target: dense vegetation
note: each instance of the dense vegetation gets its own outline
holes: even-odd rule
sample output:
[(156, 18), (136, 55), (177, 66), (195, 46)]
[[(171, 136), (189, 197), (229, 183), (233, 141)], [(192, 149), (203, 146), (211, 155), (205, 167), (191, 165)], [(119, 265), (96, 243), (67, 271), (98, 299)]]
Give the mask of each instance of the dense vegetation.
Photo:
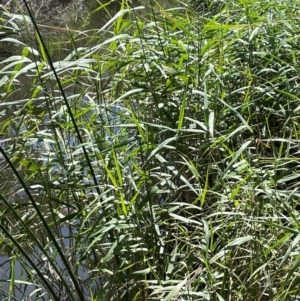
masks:
[[(295, 300), (300, 292), (299, 222), (300, 194), (298, 189), (300, 117), (299, 87), (300, 43), (298, 28), (300, 1), (260, 0), (198, 1), (169, 1), (166, 7), (153, 1), (146, 1), (144, 6), (130, 7), (130, 1), (123, 0), (119, 11), (103, 26), (94, 30), (69, 31), (68, 36), (73, 48), (65, 57), (58, 59), (53, 55), (55, 46), (45, 42), (30, 10), (12, 14), (3, 10), (3, 31), (35, 33), (35, 43), (26, 45), (14, 36), (7, 36), (3, 41), (20, 45), (20, 53), (5, 60), (1, 65), (0, 131), (1, 135), (0, 242), (1, 253), (10, 257), (0, 265), (1, 272), (10, 270), (8, 286), (0, 286), (2, 300), (49, 300), (219, 300)], [(106, 10), (106, 6), (99, 4), (91, 14)], [(15, 270), (18, 264), (23, 273), (16, 277)], [(85, 47), (76, 46), (83, 38)]]

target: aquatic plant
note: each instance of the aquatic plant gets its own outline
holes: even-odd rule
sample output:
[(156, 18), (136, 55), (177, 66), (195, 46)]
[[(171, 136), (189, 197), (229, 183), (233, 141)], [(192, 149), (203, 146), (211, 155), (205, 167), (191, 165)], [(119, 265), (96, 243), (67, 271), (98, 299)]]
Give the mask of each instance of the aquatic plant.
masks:
[[(131, 1), (120, 1), (120, 10), (99, 28), (77, 32), (68, 30), (72, 51), (57, 59), (45, 43), (30, 9), (12, 15), (7, 24), (21, 25), (36, 33), (36, 44), (22, 43), (15, 38), (5, 38), (6, 42), (19, 44), (22, 48), (20, 55), (7, 58), (0, 67), (1, 87), (1, 189), (0, 241), (2, 252), (9, 255), (0, 266), (2, 272), (9, 268), (8, 286), (1, 289), (0, 298), (31, 298), (36, 300), (295, 300), (299, 292), (298, 278), (299, 204), (298, 182), (299, 174), (299, 129), (298, 74), (299, 56), (297, 26), (299, 3), (294, 1), (228, 1), (217, 7), (207, 1), (202, 13), (188, 1), (148, 1), (131, 8)], [(107, 8), (100, 4), (92, 15)], [(21, 269), (22, 275), (15, 274), (17, 264)], [(84, 37), (85, 45), (77, 46)]]

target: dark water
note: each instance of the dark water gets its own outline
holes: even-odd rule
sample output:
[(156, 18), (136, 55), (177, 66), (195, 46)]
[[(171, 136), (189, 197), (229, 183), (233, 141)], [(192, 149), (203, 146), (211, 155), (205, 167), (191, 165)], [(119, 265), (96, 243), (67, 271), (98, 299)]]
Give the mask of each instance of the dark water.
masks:
[[(39, 284), (37, 285), (29, 284), (29, 280), (27, 274), (24, 270), (24, 264), (27, 268), (31, 265), (25, 260), (22, 262), (15, 260), (13, 269), (14, 271), (15, 284), (12, 293), (12, 300), (51, 300), (50, 296), (45, 292), (43, 287)], [(0, 280), (1, 278), (0, 300), (7, 300), (9, 294), (10, 276), (12, 272), (11, 264), (13, 263), (13, 259), (5, 255), (0, 255)], [(48, 261), (41, 250), (36, 247), (35, 246), (32, 252), (31, 259), (43, 274), (50, 276), (48, 278), (55, 277), (55, 273), (52, 275), (48, 274), (50, 270)], [(61, 229), (61, 233), (63, 240), (64, 249), (66, 250), (71, 247), (71, 239), (69, 238), (73, 231), (68, 227), (64, 225)], [(88, 281), (91, 275), (91, 271), (83, 266), (78, 266), (77, 272), (82, 282)], [(89, 289), (95, 289), (101, 284), (96, 282), (90, 286), (83, 286), (83, 292), (87, 297), (89, 294)], [(59, 267), (63, 267), (64, 265), (59, 255), (55, 256), (55, 264)], [(53, 281), (53, 286), (59, 285), (59, 281)], [(65, 279), (68, 279), (67, 274)]]
[[(8, 251), (3, 248), (0, 251), (0, 301), (8, 299), (10, 295), (11, 300), (50, 300), (49, 296), (43, 287), (30, 284), (32, 280), (28, 279), (28, 275), (25, 271), (24, 266), (30, 269), (30, 265), (24, 258), (24, 262), (15, 260), (7, 254)], [(104, 129), (104, 136), (108, 144), (113, 143), (114, 137), (119, 136), (122, 130), (118, 125), (121, 121), (120, 114), (127, 114), (126, 108), (122, 104), (106, 107), (108, 104), (95, 104), (94, 109), (87, 113), (85, 118), (89, 119), (92, 114), (98, 114), (102, 122), (109, 121), (111, 128)], [(24, 76), (18, 79), (22, 83), (21, 87), (16, 84), (16, 89), (12, 93), (9, 99), (4, 103), (0, 103), (0, 112), (3, 112), (0, 116), (0, 121), (6, 119), (8, 115), (16, 112), (15, 102), (19, 99), (26, 99), (26, 95), (31, 83)], [(100, 280), (91, 284), (89, 280), (92, 272), (86, 266), (80, 265), (77, 270), (78, 276), (83, 284), (83, 292), (87, 297), (90, 294), (89, 289), (97, 290), (100, 284)], [(26, 251), (32, 260), (46, 276), (51, 270), (43, 253), (36, 245), (32, 249), (28, 248)], [(15, 185), (15, 181), (13, 176), (9, 174), (4, 174), (3, 169), (1, 178), (7, 181), (5, 191), (11, 190), (14, 196), (10, 200), (12, 203), (22, 201), (26, 198), (24, 191), (16, 192), (20, 187)], [(59, 229), (59, 235), (61, 239), (62, 248), (67, 250), (74, 244), (73, 240), (76, 230), (74, 225), (70, 226), (64, 225)], [(11, 134), (0, 141), (0, 146), (5, 149), (10, 140), (17, 134), (15, 126), (11, 125), (6, 129)], [(94, 16), (92, 20), (91, 26), (98, 28), (103, 25), (103, 21), (99, 21), (99, 17)], [(45, 150), (46, 146), (42, 142), (32, 146), (33, 151)], [(55, 256), (55, 264), (61, 269), (65, 268), (59, 255)], [(74, 136), (68, 136), (68, 143), (71, 145), (78, 145), (78, 139)], [(82, 95), (82, 105), (87, 104), (93, 100), (87, 95)], [(70, 102), (72, 102), (72, 96), (78, 91), (66, 91)], [(15, 281), (13, 289), (10, 293), (10, 280), (13, 275)], [(111, 5), (110, 12), (112, 15), (116, 10), (118, 5)], [(28, 131), (24, 122), (18, 131)], [(5, 164), (4, 159), (0, 154), (0, 168)], [(61, 55), (66, 55), (69, 50), (62, 51)], [(75, 95), (73, 98), (78, 100), (79, 97)], [(56, 275), (49, 275), (50, 279)], [(10, 182), (12, 187), (8, 187)], [(58, 285), (56, 282), (52, 285)], [(63, 294), (60, 299), (63, 300)], [(26, 212), (23, 213), (25, 218)], [(2, 192), (0, 186), (0, 194)], [(22, 103), (17, 104), (22, 106)], [(134, 131), (131, 136), (134, 136)]]
[[(107, 141), (108, 145), (113, 143), (113, 141), (117, 136), (120, 142), (123, 138), (120, 137), (122, 128), (117, 125), (121, 123), (124, 125), (124, 121), (119, 117), (127, 113), (125, 106), (121, 104), (119, 105), (110, 106), (108, 111), (96, 111), (105, 108), (105, 103), (101, 106), (96, 106), (94, 109), (87, 113), (86, 118), (89, 119), (93, 113), (99, 116), (99, 122), (108, 121), (111, 126), (103, 135)], [(2, 289), (0, 289), (0, 300), (4, 300), (8, 296), (10, 276), (12, 272), (11, 265), (12, 262), (9, 256), (5, 255), (2, 250), (2, 254), (0, 257), (0, 279), (2, 279)], [(21, 283), (15, 283), (13, 295), (19, 300), (49, 300), (47, 294), (39, 299), (35, 290), (39, 290), (43, 288), (30, 285), (25, 285)], [(74, 245), (73, 238), (76, 233), (76, 220), (71, 226), (64, 225), (58, 230), (62, 248), (66, 251)], [(45, 257), (43, 252), (35, 245), (33, 250), (28, 249), (27, 253), (32, 259), (35, 262), (36, 266), (40, 266), (41, 270), (45, 273), (50, 270), (48, 265), (47, 267), (47, 260), (43, 259)], [(81, 265), (80, 264), (77, 271), (82, 283), (86, 282), (89, 284), (84, 287), (84, 294), (89, 295), (89, 289), (93, 289), (97, 290), (100, 284), (100, 280), (93, 283), (90, 288), (89, 278), (91, 275), (91, 270)], [(14, 278), (20, 281), (28, 281), (26, 273), (22, 267), (21, 263), (17, 260), (14, 267), (15, 276)], [(24, 202), (27, 196), (22, 191), (9, 200), (16, 203), (19, 202)], [(43, 142), (32, 145), (32, 151), (42, 152), (45, 148)], [(69, 136), (69, 144), (75, 146), (79, 144), (78, 139), (74, 136)], [(55, 256), (55, 263), (60, 268), (64, 268), (60, 256)], [(86, 104), (92, 100), (87, 96), (83, 96), (82, 105)], [(96, 193), (95, 189), (94, 189), (86, 193), (86, 195)], [(23, 215), (25, 219), (26, 214), (33, 214), (33, 212), (24, 212)], [(131, 134), (133, 139), (136, 133), (133, 129)], [(132, 147), (136, 147), (134, 139), (132, 141)], [(59, 216), (64, 217), (65, 212), (62, 211)], [(62, 167), (60, 166), (55, 167), (59, 171)], [(38, 193), (36, 197), (38, 202), (39, 197)], [(87, 171), (82, 171), (85, 176)], [(87, 181), (85, 184), (92, 184)], [(12, 189), (16, 188), (15, 183)], [(14, 134), (14, 130), (12, 129), (12, 135)], [(2, 147), (6, 147), (5, 146), (2, 142)], [(0, 163), (4, 161), (3, 157)], [(54, 169), (52, 173), (56, 173)], [(45, 215), (47, 211), (45, 207)]]

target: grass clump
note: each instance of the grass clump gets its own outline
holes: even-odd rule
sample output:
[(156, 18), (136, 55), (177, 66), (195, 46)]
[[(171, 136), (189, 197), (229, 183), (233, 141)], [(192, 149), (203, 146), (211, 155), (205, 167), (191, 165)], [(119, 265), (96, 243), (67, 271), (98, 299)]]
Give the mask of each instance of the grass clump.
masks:
[[(64, 58), (54, 62), (32, 17), (23, 19), (36, 30), (37, 46), (24, 44), (22, 55), (10, 57), (0, 71), (2, 77), (1, 154), (1, 248), (9, 257), (5, 265), (11, 272), (7, 280), (11, 284), (0, 291), (5, 298), (25, 298), (29, 290), (36, 300), (293, 300), (299, 295), (298, 265), (299, 192), (297, 188), (299, 173), (299, 155), (298, 50), (297, 18), (299, 3), (293, 0), (288, 5), (276, 0), (262, 3), (253, 1), (229, 1), (216, 6), (209, 2), (198, 11), (188, 2), (157, 3), (153, 0), (146, 6), (130, 7), (129, 1), (122, 1), (120, 11), (99, 29), (79, 33), (69, 32), (74, 50)], [(28, 81), (23, 97), (14, 97), (14, 86)], [(77, 47), (76, 42), (83, 35), (91, 38), (86, 47)], [(17, 264), (21, 266), (22, 274), (18, 280), (14, 273)]]

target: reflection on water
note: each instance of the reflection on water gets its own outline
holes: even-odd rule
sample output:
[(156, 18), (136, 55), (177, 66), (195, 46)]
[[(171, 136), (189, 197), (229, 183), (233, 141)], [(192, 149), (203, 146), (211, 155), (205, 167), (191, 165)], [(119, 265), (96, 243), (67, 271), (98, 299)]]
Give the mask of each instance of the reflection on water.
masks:
[[(15, 143), (27, 143), (26, 147), (31, 153), (36, 155), (41, 165), (47, 166), (50, 158), (54, 162), (58, 162), (55, 166), (51, 165), (51, 182), (58, 185), (52, 189), (59, 189), (59, 185), (68, 184), (69, 172), (78, 172), (71, 169), (72, 162), (77, 158), (76, 153), (82, 152), (78, 138), (73, 131), (66, 133), (61, 133), (51, 125), (53, 117), (48, 114), (41, 114), (36, 125), (43, 124), (43, 128), (39, 128), (39, 133), (25, 139), (14, 139), (32, 131), (31, 123), (26, 121), (28, 116), (20, 114), (19, 122), (5, 124), (6, 137), (0, 141), (0, 146), (5, 149), (9, 146), (13, 151)], [(61, 258), (57, 253), (52, 243), (47, 240), (47, 235), (33, 209), (24, 190), (17, 182), (15, 177), (7, 168), (3, 169), (6, 164), (4, 158), (0, 155), (1, 180), (0, 191), (10, 202), (43, 244), (43, 246), (54, 260), (52, 266), (44, 253), (37, 245), (29, 246), (24, 244), (24, 249), (34, 264), (40, 271), (48, 282), (61, 294), (58, 298), (64, 301), (66, 294), (65, 289), (53, 267), (54, 264), (72, 288), (72, 283)], [(69, 91), (73, 88), (66, 90), (69, 103), (74, 107), (89, 108), (80, 118), (89, 122), (92, 118), (98, 130), (97, 134), (101, 139), (101, 144), (108, 148), (116, 142), (120, 143), (124, 140), (130, 140), (130, 147), (136, 147), (134, 124), (128, 131), (130, 125), (126, 124), (131, 112), (122, 104), (95, 103), (94, 98), (86, 94), (81, 97), (78, 90)], [(7, 240), (0, 246), (0, 301), (8, 299), (10, 295), (12, 300), (51, 300), (51, 296), (34, 276), (34, 272), (30, 264), (26, 259), (16, 260), (8, 254), (14, 250), (9, 249)], [(70, 265), (80, 282), (84, 295), (90, 296), (90, 290), (99, 291), (100, 279), (92, 282), (93, 271), (89, 267), (87, 260), (98, 261), (96, 252), (78, 265), (79, 256), (76, 252), (77, 221), (73, 219), (60, 224), (55, 224), (51, 228)], [(58, 200), (55, 195), (51, 201), (53, 208), (49, 208), (49, 202), (44, 202), (49, 196), (42, 186), (36, 185), (34, 178), (28, 178), (27, 182), (31, 192), (44, 214), (48, 223), (52, 222), (53, 218), (50, 214), (55, 213), (55, 217), (63, 218), (79, 211), (79, 207), (74, 206), (72, 197), (63, 196)], [(16, 81), (14, 89), (4, 103), (0, 103), (0, 126), (3, 126), (8, 116), (15, 116), (18, 112), (29, 100), (26, 95), (31, 88), (31, 80), (26, 81), (26, 77), (19, 78), (21, 85)], [(62, 97), (55, 94), (51, 100), (60, 108), (55, 118), (60, 124), (69, 122)], [(84, 141), (87, 151), (92, 154), (101, 152), (97, 143), (84, 134)], [(83, 176), (82, 184), (92, 184), (87, 167), (83, 166), (79, 172)], [(32, 105), (36, 109), (41, 109), (36, 114), (43, 113), (46, 97), (42, 97)], [(20, 240), (22, 240), (21, 225), (12, 223), (7, 225), (10, 230), (20, 234)], [(99, 24), (99, 18), (95, 16), (92, 20), (92, 27), (100, 28), (103, 24)], [(55, 130), (60, 140), (53, 143), (50, 136)], [(83, 191), (86, 196), (93, 195), (95, 188)], [(55, 212), (61, 203), (65, 203), (65, 211)], [(56, 175), (60, 175), (65, 173), (65, 179), (59, 178), (55, 180)], [(10, 292), (10, 281), (14, 277), (15, 282)], [(12, 215), (8, 216), (11, 212), (7, 214), (8, 220), (15, 221)], [(97, 173), (97, 181), (101, 182), (101, 173)], [(14, 103), (17, 99), (19, 107)], [(0, 212), (3, 208), (0, 202)], [(66, 165), (58, 163), (64, 161)], [(8, 248), (4, 249), (3, 244)], [(25, 180), (27, 175), (23, 175)], [(130, 165), (130, 161), (126, 164)]]
[[(46, 301), (51, 300), (51, 297), (43, 287), (39, 284), (34, 285), (35, 281), (34, 277), (28, 276), (36, 273), (27, 274), (25, 270), (31, 267), (30, 263), (25, 260), (22, 262), (7, 256), (1, 255), (0, 258), (0, 275), (1, 281), (0, 300), (5, 300), (9, 295), (10, 276), (14, 273), (15, 283), (11, 294), (14, 298), (11, 300), (44, 300)], [(31, 254), (28, 254), (35, 265), (49, 282), (52, 287), (62, 295), (58, 296), (60, 300), (65, 300), (66, 292), (64, 287), (61, 282), (60, 278), (53, 268), (53, 265), (49, 264), (48, 260), (41, 250), (35, 247)], [(80, 280), (83, 292), (87, 297), (90, 293), (90, 290), (95, 291), (99, 290), (100, 280), (96, 281), (91, 281), (92, 274), (91, 270), (84, 266), (84, 263), (76, 268), (76, 261), (80, 258), (68, 258), (71, 266)], [(60, 230), (61, 232), (61, 246), (67, 257), (72, 255), (72, 248), (74, 243), (73, 238), (75, 229), (67, 226), (62, 226)], [(72, 282), (69, 278), (67, 273), (63, 271), (64, 264), (60, 256), (54, 254), (56, 249), (53, 249), (51, 254), (55, 260), (55, 264), (68, 282), (70, 286), (72, 286)]]
[[(131, 140), (131, 147), (137, 147), (136, 142), (134, 138), (137, 132), (133, 129), (128, 131), (124, 137), (124, 127), (130, 112), (123, 104), (111, 105), (103, 103), (97, 105), (89, 95), (72, 95), (68, 94), (68, 100), (71, 105), (78, 106), (82, 109), (89, 108), (81, 118), (87, 122), (93, 121), (98, 126), (100, 134), (108, 147), (115, 143), (116, 138), (120, 144), (122, 139)], [(76, 220), (68, 224), (64, 224), (53, 229), (65, 254), (70, 265), (76, 272), (80, 280), (84, 294), (88, 296), (90, 288), (96, 291), (99, 290), (100, 280), (96, 281), (91, 284), (92, 271), (88, 268), (87, 262), (83, 262), (79, 265), (75, 262), (79, 259), (79, 255), (74, 253), (74, 238), (77, 232)], [(30, 264), (27, 261), (21, 262), (17, 260), (13, 268), (14, 272), (14, 278), (20, 281), (15, 283), (13, 295), (17, 300), (51, 300), (44, 288), (27, 283), (34, 283), (35, 279), (28, 279), (29, 274), (25, 272), (25, 268), (30, 268)], [(28, 224), (32, 226), (41, 241), (43, 241), (43, 229), (39, 222), (38, 218), (34, 216), (34, 210), (30, 211), (31, 205), (23, 189), (13, 186), (13, 195), (9, 197), (10, 201), (15, 207), (24, 220), (28, 220)], [(62, 294), (60, 297), (62, 301), (66, 293), (57, 273), (53, 270), (53, 266), (48, 261), (43, 252), (35, 245), (32, 251), (29, 246), (27, 253), (34, 263), (51, 283), (54, 288)], [(49, 156), (57, 156), (56, 145), (46, 140), (33, 139), (31, 142), (31, 152), (39, 154), (40, 162), (47, 164)], [(9, 296), (9, 286), (12, 269), (12, 258), (3, 254), (0, 258), (0, 276), (3, 282), (2, 289), (0, 289), (0, 301)], [(81, 150), (78, 138), (73, 134), (66, 134), (59, 143), (59, 147), (64, 153), (63, 162), (70, 162), (69, 156), (69, 152), (75, 152)], [(39, 185), (33, 185), (31, 191), (37, 202), (41, 204), (41, 209), (44, 213), (48, 221), (51, 222), (50, 210), (47, 205), (43, 205), (43, 199), (47, 196), (42, 186), (33, 188)], [(43, 246), (48, 248), (47, 252), (51, 251), (51, 256), (55, 258), (54, 263), (67, 280), (69, 276), (66, 271), (59, 255), (55, 254), (55, 248), (46, 239)], [(16, 128), (12, 124), (10, 130), (12, 138), (28, 131), (25, 121)], [(100, 152), (93, 140), (85, 139), (87, 151), (92, 154)], [(58, 164), (51, 169), (51, 176), (63, 174), (65, 167)], [(75, 211), (73, 207), (66, 207), (65, 211), (57, 212), (57, 217), (63, 218)], [(80, 172), (83, 174), (83, 183), (87, 185), (92, 183), (88, 176), (88, 171), (85, 166)], [(66, 111), (63, 111), (60, 122), (67, 122), (68, 117)], [(50, 116), (46, 114), (43, 118), (42, 124), (47, 125), (50, 121)], [(60, 179), (56, 182), (58, 186), (68, 182), (68, 174), (65, 179)], [(86, 196), (91, 195), (96, 192), (94, 187), (85, 191)], [(44, 130), (50, 134), (54, 129), (48, 129), (46, 125)], [(28, 204), (23, 210), (20, 204), (27, 202)], [(0, 159), (0, 164), (2, 167), (5, 163), (4, 158)], [(4, 149), (7, 145), (1, 141), (1, 145)], [(101, 181), (101, 176), (99, 173), (96, 180)], [(12, 183), (16, 183), (14, 178), (11, 174)], [(98, 260), (90, 256), (89, 260)], [(68, 204), (67, 198), (64, 203)]]
[[(29, 285), (25, 283), (21, 283), (20, 282), (27, 281), (27, 275), (24, 271), (19, 261), (15, 262), (14, 270), (15, 276), (14, 274), (15, 279), (18, 279), (19, 283), (15, 283), (14, 288), (14, 292), (11, 294), (15, 297), (11, 300), (39, 300), (34, 292), (38, 288), (33, 285)], [(0, 256), (0, 277), (1, 279), (0, 300), (7, 300), (9, 295), (10, 275), (12, 271), (10, 266), (11, 260), (6, 256)]]

